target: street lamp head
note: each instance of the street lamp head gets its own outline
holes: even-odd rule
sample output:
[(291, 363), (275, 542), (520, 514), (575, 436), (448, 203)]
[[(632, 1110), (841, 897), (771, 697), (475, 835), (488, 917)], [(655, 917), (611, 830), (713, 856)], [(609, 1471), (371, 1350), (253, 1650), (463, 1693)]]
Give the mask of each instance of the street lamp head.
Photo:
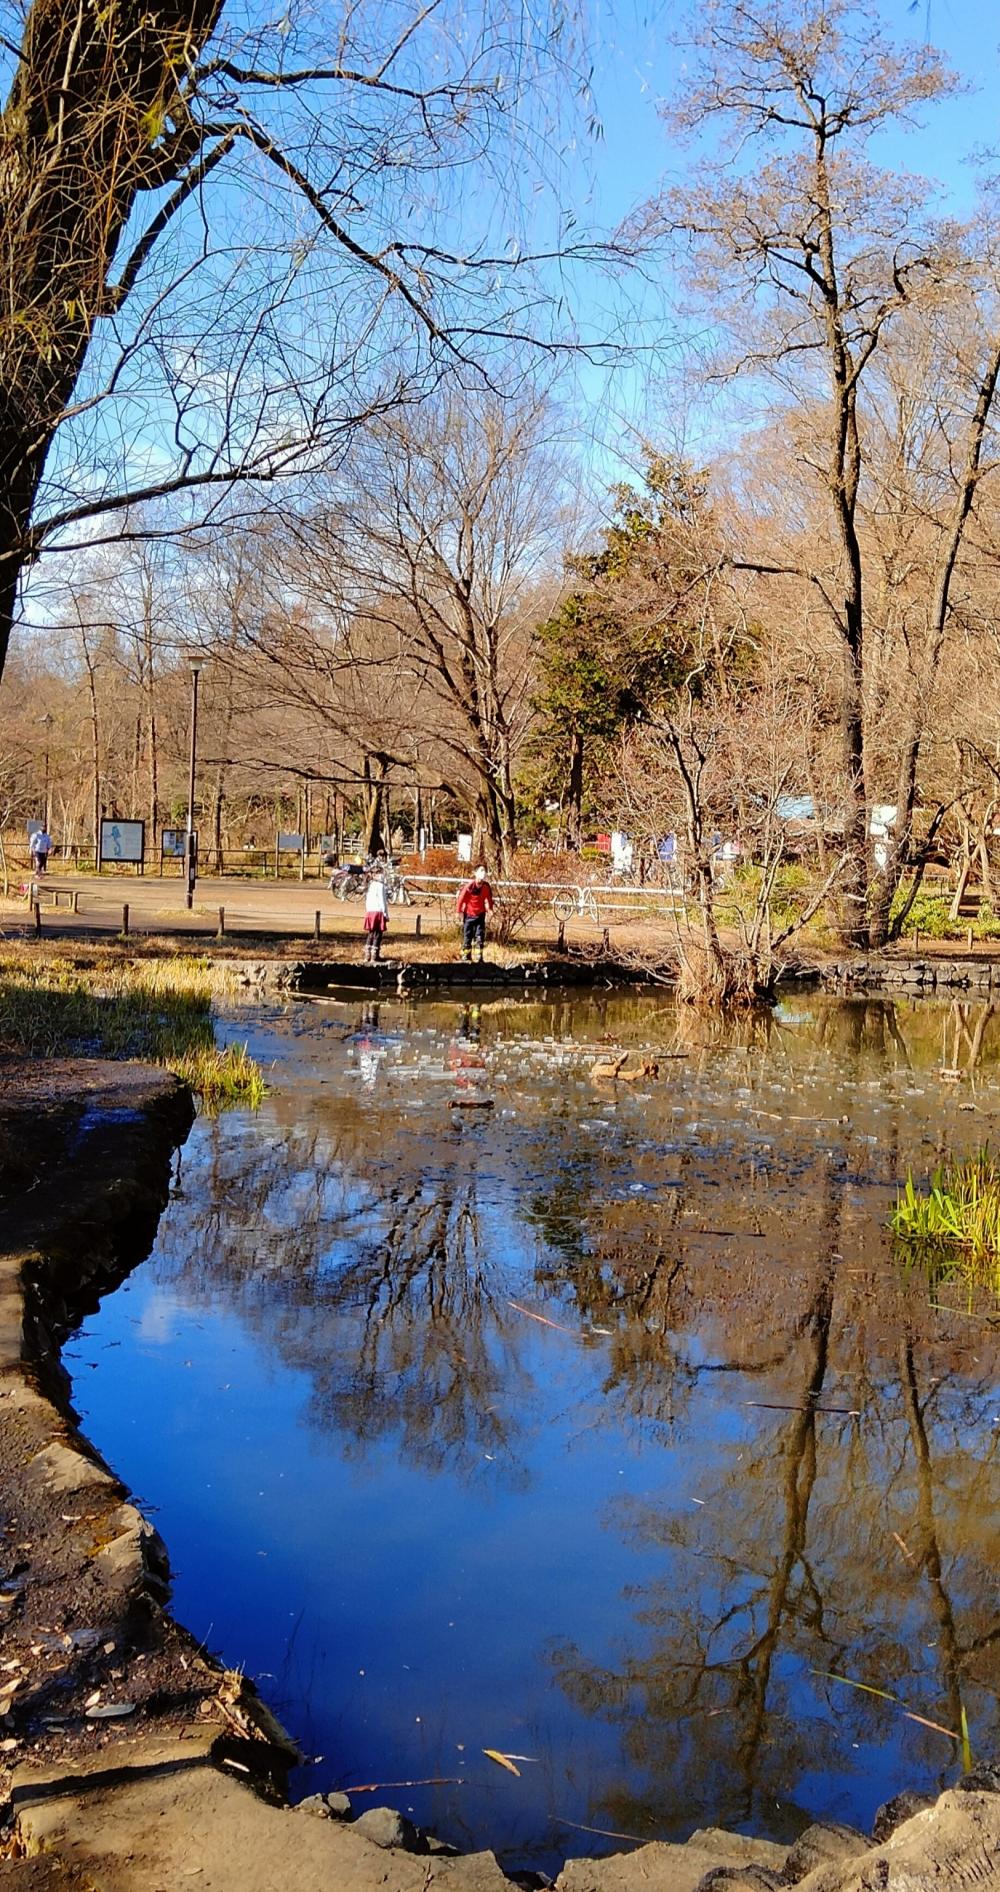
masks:
[(187, 661), (190, 669), (193, 676), (197, 676), (203, 667), (204, 661), (203, 655), (199, 652), (189, 652), (187, 655)]

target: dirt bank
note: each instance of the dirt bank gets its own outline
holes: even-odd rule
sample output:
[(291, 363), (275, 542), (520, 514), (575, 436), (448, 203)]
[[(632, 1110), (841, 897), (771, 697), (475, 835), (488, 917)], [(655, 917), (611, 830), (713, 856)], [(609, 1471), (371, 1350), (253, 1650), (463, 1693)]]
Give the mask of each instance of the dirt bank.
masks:
[[(334, 1796), (292, 1812), (282, 1794), (293, 1746), (239, 1677), (224, 1673), (169, 1615), (166, 1549), (110, 1470), (79, 1435), (58, 1348), (83, 1314), (145, 1255), (168, 1196), (171, 1151), (189, 1129), (192, 1105), (183, 1085), (157, 1069), (83, 1061), (38, 1065), (0, 1064), (0, 1796), (6, 1803), (0, 1886), (37, 1892), (174, 1892), (190, 1883), (208, 1892), (423, 1892), (444, 1882), (455, 1892), (503, 1892), (513, 1884), (490, 1853), (457, 1858), (388, 1810)], [(652, 1845), (611, 1859), (571, 1861), (558, 1881), (565, 1892), (688, 1892), (800, 1884), (809, 1892), (869, 1892), (869, 1888), (1000, 1887), (1000, 1796), (989, 1774), (929, 1809), (905, 1803), (883, 1818), (876, 1844), (840, 1829), (814, 1829), (791, 1849), (716, 1832), (697, 1834), (684, 1846)]]

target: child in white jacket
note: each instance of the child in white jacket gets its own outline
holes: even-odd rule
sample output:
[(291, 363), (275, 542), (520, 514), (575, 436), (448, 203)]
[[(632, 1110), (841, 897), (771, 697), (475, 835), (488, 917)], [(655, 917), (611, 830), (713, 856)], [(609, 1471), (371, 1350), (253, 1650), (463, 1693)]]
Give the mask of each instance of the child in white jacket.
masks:
[(380, 960), (382, 936), (388, 924), (388, 903), (382, 869), (374, 869), (366, 891), (364, 924), (365, 942), (365, 964), (374, 964)]

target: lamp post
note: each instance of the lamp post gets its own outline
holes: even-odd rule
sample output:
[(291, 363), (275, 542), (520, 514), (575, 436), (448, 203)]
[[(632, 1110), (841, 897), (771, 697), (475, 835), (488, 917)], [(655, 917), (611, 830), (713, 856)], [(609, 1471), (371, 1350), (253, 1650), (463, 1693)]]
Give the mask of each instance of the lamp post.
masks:
[(203, 660), (199, 654), (191, 654), (189, 658), (192, 686), (190, 732), (190, 753), (188, 809), (186, 844), (187, 882), (186, 905), (189, 910), (193, 907), (194, 894), (197, 877), (197, 840), (194, 823), (198, 695), (199, 678)]
[(54, 719), (51, 713), (47, 712), (38, 720), (44, 730), (44, 780), (43, 803), (43, 823), (47, 833), (50, 825), (50, 734)]

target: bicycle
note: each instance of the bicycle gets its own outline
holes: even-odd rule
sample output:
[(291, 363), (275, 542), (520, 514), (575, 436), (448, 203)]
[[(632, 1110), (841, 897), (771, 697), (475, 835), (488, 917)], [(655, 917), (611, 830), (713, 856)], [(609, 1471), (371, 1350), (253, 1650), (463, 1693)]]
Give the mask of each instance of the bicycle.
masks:
[(331, 875), (329, 889), (334, 897), (344, 902), (363, 898), (372, 875), (379, 870), (382, 875), (387, 899), (390, 903), (409, 905), (412, 899), (403, 877), (393, 864), (368, 859), (363, 865), (355, 863), (336, 868)]
[(360, 866), (351, 865), (338, 868), (330, 875), (329, 892), (340, 901), (345, 901), (363, 898), (366, 890), (367, 876), (364, 868)]
[(588, 886), (560, 889), (552, 898), (552, 909), (557, 920), (564, 923), (572, 918), (591, 919), (595, 924), (599, 922), (599, 909), (594, 889)]

